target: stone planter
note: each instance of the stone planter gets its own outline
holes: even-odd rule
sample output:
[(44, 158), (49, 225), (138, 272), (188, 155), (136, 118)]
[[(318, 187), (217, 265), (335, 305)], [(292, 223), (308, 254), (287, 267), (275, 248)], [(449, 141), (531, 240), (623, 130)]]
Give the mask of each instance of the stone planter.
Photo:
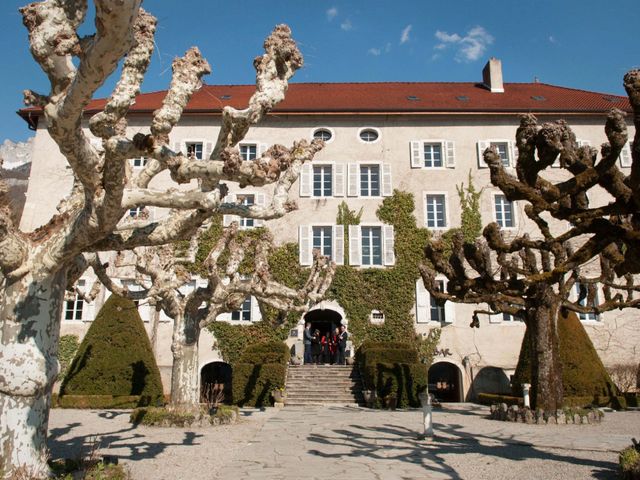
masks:
[(599, 410), (588, 410), (582, 409), (578, 412), (571, 410), (560, 410), (549, 412), (539, 409), (535, 411), (527, 407), (519, 407), (515, 405), (508, 406), (504, 403), (491, 405), (489, 418), (495, 420), (515, 422), (540, 425), (549, 424), (557, 425), (568, 424), (580, 425), (581, 424), (596, 424), (600, 423), (603, 415)]
[(280, 390), (275, 390), (271, 392), (273, 398), (276, 403), (283, 403), (284, 401), (285, 396), (286, 396), (284, 391)]

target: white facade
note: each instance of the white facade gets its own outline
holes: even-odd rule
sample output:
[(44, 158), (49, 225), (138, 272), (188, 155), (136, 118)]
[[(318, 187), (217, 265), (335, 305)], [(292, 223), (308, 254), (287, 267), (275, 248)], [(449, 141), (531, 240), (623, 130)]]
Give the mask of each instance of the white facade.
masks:
[[(348, 257), (351, 265), (383, 269), (395, 263), (393, 227), (380, 223), (375, 213), (382, 201), (396, 189), (413, 193), (416, 205), (415, 216), (419, 227), (429, 227), (435, 234), (460, 225), (460, 208), (456, 186), (467, 180), (470, 171), (476, 188), (481, 189), (481, 211), (483, 224), (498, 220), (505, 229), (518, 234), (535, 230), (525, 219), (523, 205), (504, 202), (500, 192), (489, 183), (489, 171), (482, 162), (481, 153), (488, 145), (496, 145), (509, 169), (515, 165), (517, 150), (513, 147), (520, 112), (436, 112), (429, 114), (361, 112), (347, 114), (309, 113), (269, 115), (259, 126), (252, 128), (240, 146), (242, 157), (253, 158), (275, 143), (289, 146), (296, 140), (320, 135), (326, 139), (326, 146), (303, 171), (291, 194), (300, 208), (280, 219), (266, 222), (278, 243), (299, 242), (301, 265), (310, 265), (312, 248), (320, 248), (339, 264)], [(514, 371), (525, 327), (521, 321), (501, 315), (481, 318), (480, 329), (469, 327), (474, 306), (447, 304), (441, 309), (434, 307), (424, 286), (418, 281), (414, 308), (416, 333), (425, 334), (433, 327), (442, 327), (442, 335), (436, 360), (449, 362), (460, 369), (463, 396), (473, 395), (475, 377), (484, 367), (497, 367), (509, 375)], [(36, 132), (30, 183), (21, 228), (26, 231), (43, 224), (55, 213), (55, 205), (72, 187), (71, 171), (41, 123)], [(586, 319), (584, 324), (605, 364), (640, 362), (640, 331), (635, 310), (626, 310)], [(198, 156), (208, 156), (219, 129), (220, 115), (191, 115), (187, 113), (171, 133), (171, 146)], [(566, 112), (550, 114), (537, 113), (539, 120), (566, 119), (580, 142), (596, 146), (606, 142), (604, 131), (605, 112), (593, 113)], [(152, 336), (165, 387), (169, 385), (171, 362), (171, 321), (161, 313), (157, 331)], [(84, 334), (106, 296), (103, 292), (93, 305), (84, 305), (79, 313), (77, 303), (69, 302), (68, 318), (62, 322), (62, 334)], [(349, 251), (343, 251), (345, 230), (336, 224), (338, 205), (345, 200), (353, 211), (362, 209), (361, 225), (349, 229)], [(270, 188), (237, 189), (231, 184), (229, 201), (243, 201), (261, 204), (270, 202)], [(221, 360), (211, 335), (205, 330), (200, 339), (200, 364)], [(244, 323), (257, 320), (260, 312), (254, 302), (238, 314), (226, 316), (223, 320)], [(132, 116), (128, 125), (131, 134), (147, 130), (148, 117)], [(150, 332), (154, 313), (150, 307), (141, 304), (140, 311)], [(626, 174), (630, 169), (628, 144), (621, 158), (621, 168)], [(545, 174), (551, 181), (562, 178), (567, 172), (553, 168)], [(607, 203), (607, 193), (599, 191), (590, 199), (592, 204)], [(152, 182), (157, 185), (169, 181), (166, 171)], [(165, 212), (157, 209), (148, 213), (154, 218), (160, 218)], [(250, 229), (261, 224), (255, 220), (242, 226)], [(89, 273), (83, 280), (90, 286), (95, 280)], [(289, 345), (299, 341), (292, 331)], [(634, 127), (629, 122), (630, 138)], [(225, 217), (225, 224), (234, 219)]]

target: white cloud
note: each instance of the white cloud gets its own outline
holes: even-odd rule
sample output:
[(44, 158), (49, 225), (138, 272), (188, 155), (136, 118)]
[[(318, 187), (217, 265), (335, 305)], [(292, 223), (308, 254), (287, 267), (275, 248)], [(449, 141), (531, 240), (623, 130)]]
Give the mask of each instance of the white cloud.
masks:
[(410, 40), (410, 32), (412, 28), (412, 27), (411, 23), (403, 29), (401, 33), (400, 44), (404, 44)]
[(326, 11), (326, 14), (328, 21), (331, 21), (337, 16), (338, 12), (337, 8), (336, 7), (332, 7)]
[(548, 37), (548, 41), (551, 43), (557, 43), (557, 42), (556, 38), (552, 35)]
[(381, 50), (378, 48), (370, 48), (368, 51), (368, 53), (374, 56), (380, 56), (381, 54)]
[(457, 62), (465, 61), (467, 62), (479, 60), (484, 54), (488, 46), (492, 44), (494, 39), (482, 26), (476, 26), (467, 32), (465, 36), (454, 33), (450, 34), (443, 31), (436, 31), (435, 36), (441, 43), (436, 44), (434, 49), (440, 51), (444, 50), (451, 46), (457, 49), (455, 57)]
[(392, 45), (390, 44), (392, 43), (388, 42), (385, 47), (385, 53), (389, 53), (391, 50)]
[(352, 30), (353, 26), (350, 20), (348, 19), (341, 23), (340, 28), (345, 31), (347, 31)]

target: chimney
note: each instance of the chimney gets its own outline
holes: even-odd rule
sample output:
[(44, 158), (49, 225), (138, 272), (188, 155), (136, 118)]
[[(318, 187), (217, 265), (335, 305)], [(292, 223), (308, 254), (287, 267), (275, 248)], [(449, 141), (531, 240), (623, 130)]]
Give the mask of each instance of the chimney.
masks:
[(493, 93), (504, 93), (503, 79), (502, 72), (501, 61), (495, 57), (491, 57), (483, 69), (483, 85)]

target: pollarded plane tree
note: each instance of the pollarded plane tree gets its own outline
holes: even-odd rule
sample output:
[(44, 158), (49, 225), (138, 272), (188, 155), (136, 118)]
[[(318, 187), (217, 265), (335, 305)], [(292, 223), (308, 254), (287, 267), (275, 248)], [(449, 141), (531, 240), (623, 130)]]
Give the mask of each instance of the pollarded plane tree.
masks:
[(109, 266), (102, 263), (96, 253), (90, 263), (99, 279), (112, 293), (134, 299), (146, 298), (174, 321), (171, 349), (173, 356), (171, 391), (171, 407), (197, 409), (200, 401), (198, 358), (198, 343), (201, 330), (214, 322), (222, 314), (239, 310), (247, 297), (253, 296), (262, 307), (267, 306), (286, 312), (303, 312), (322, 299), (330, 285), (336, 268), (334, 263), (314, 250), (314, 260), (305, 283), (300, 289), (291, 288), (274, 280), (269, 265), (269, 255), (273, 248), (273, 238), (267, 230), (262, 231), (257, 238), (249, 236), (240, 237), (237, 222), (233, 222), (230, 226), (224, 229), (223, 234), (207, 255), (202, 265), (206, 273), (203, 278), (190, 273), (188, 265), (196, 262), (197, 241), (191, 243), (186, 257), (179, 257), (172, 246), (149, 247), (137, 249), (126, 253), (133, 258), (128, 262), (120, 262), (121, 272), (127, 275), (126, 268), (135, 269), (135, 282), (123, 285), (111, 279), (115, 276), (107, 273)]
[[(66, 286), (73, 284), (87, 265), (83, 252), (122, 251), (145, 245), (158, 245), (190, 237), (205, 220), (218, 213), (265, 219), (278, 217), (292, 207), (286, 196), (302, 165), (322, 147), (322, 142), (296, 141), (291, 148), (273, 146), (255, 161), (242, 161), (235, 147), (251, 127), (284, 98), (290, 76), (302, 65), (302, 58), (286, 26), (278, 26), (264, 43), (265, 54), (255, 59), (256, 90), (244, 111), (225, 107), (215, 147), (208, 161), (199, 161), (169, 149), (169, 138), (192, 94), (201, 86), (201, 77), (211, 69), (196, 47), (174, 61), (171, 84), (160, 108), (153, 113), (148, 131), (128, 137), (127, 114), (139, 89), (152, 55), (156, 19), (141, 8), (141, 0), (95, 1), (95, 33), (82, 37), (78, 32), (89, 8), (85, 0), (54, 0), (31, 3), (20, 10), (28, 32), (31, 54), (51, 81), (48, 95), (25, 90), (25, 104), (37, 109), (74, 176), (70, 194), (58, 205), (58, 213), (35, 231), (23, 232), (12, 222), (4, 195), (0, 207), (0, 309), (2, 322), (0, 360), (0, 468), (7, 475), (22, 466), (36, 476), (46, 475), (45, 448), (50, 393), (58, 371), (57, 351), (62, 303)], [(271, 205), (247, 207), (223, 202), (227, 189), (225, 180), (253, 186), (275, 185)], [(83, 111), (96, 91), (115, 70), (123, 59), (120, 76), (102, 111), (89, 119), (88, 128), (102, 144), (96, 149), (83, 125)], [(122, 223), (127, 210), (143, 206), (168, 208), (171, 213), (156, 221)], [(165, 170), (177, 185), (199, 180), (184, 189), (151, 187), (149, 182)], [(149, 158), (146, 168), (134, 175), (128, 160), (138, 157)]]
[[(480, 307), (474, 314), (472, 326), (479, 326), (478, 313), (505, 313), (521, 317), (534, 338), (531, 352), (533, 405), (553, 412), (563, 404), (562, 370), (559, 356), (557, 324), (561, 309), (574, 312), (599, 314), (611, 310), (640, 306), (636, 294), (640, 288), (634, 280), (634, 274), (640, 271), (638, 215), (640, 200), (640, 71), (630, 71), (624, 81), (634, 114), (635, 140), (633, 144), (631, 173), (626, 176), (617, 168), (617, 160), (627, 140), (627, 128), (622, 111), (614, 110), (608, 115), (605, 127), (608, 143), (602, 145), (600, 159), (595, 148), (577, 145), (575, 136), (566, 123), (561, 121), (539, 125), (533, 114), (523, 116), (515, 137), (519, 153), (515, 177), (506, 171), (495, 148), (489, 148), (483, 152), (484, 161), (489, 165), (492, 184), (500, 189), (509, 201), (523, 201), (525, 213), (535, 231), (535, 235), (506, 233), (495, 222), (485, 226), (481, 239), (466, 244), (461, 234), (455, 235), (450, 255), (444, 242), (435, 240), (425, 247), (426, 262), (421, 266), (421, 274), (426, 288), (437, 301), (487, 305), (488, 309)], [(554, 183), (540, 175), (557, 160), (567, 173), (565, 179)], [(593, 187), (603, 188), (610, 196), (610, 203), (590, 207), (588, 194)], [(437, 276), (442, 275), (448, 279), (445, 290)]]

